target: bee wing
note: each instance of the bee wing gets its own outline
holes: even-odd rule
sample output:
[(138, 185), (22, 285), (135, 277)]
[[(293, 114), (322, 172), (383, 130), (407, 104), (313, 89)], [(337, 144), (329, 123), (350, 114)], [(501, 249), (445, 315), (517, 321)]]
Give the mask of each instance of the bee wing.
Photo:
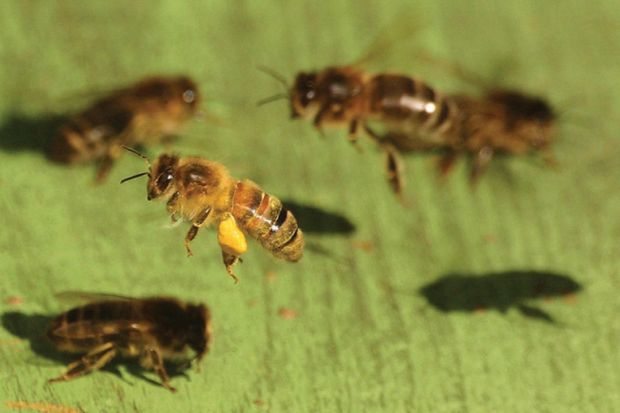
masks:
[[(92, 106), (98, 102), (113, 96), (125, 93), (128, 87), (109, 87), (101, 85), (86, 89), (76, 90), (63, 92), (61, 95), (49, 96), (43, 100), (46, 110), (50, 108), (62, 108), (62, 114), (66, 114), (66, 112), (78, 112), (86, 107)], [(52, 113), (58, 114), (57, 110), (52, 110)]]
[[(507, 56), (500, 56), (491, 63), (489, 73), (481, 75), (445, 57), (441, 57), (429, 52), (429, 44), (433, 43), (433, 32), (423, 23), (425, 19), (406, 11), (399, 11), (394, 17), (376, 31), (373, 39), (358, 58), (347, 65), (356, 67), (369, 66), (377, 66), (383, 71), (390, 70), (385, 66), (393, 64), (391, 60), (393, 56), (407, 56), (407, 62), (413, 62), (416, 71), (415, 75), (420, 75), (421, 66), (424, 73), (433, 73), (439, 70), (445, 74), (456, 78), (475, 89), (483, 91), (490, 89), (494, 85), (501, 84), (501, 80), (506, 78), (516, 66), (514, 59)], [(407, 71), (412, 67), (406, 66), (396, 68)], [(399, 61), (398, 66), (403, 65)]]
[(421, 18), (407, 11), (401, 10), (386, 22), (377, 27), (370, 41), (357, 58), (347, 65), (358, 67), (372, 65), (382, 65), (382, 70), (385, 70), (384, 64), (390, 57), (398, 54), (403, 55), (416, 55), (421, 45), (419, 44), (424, 42), (424, 36), (428, 31)]
[(105, 293), (101, 293), (78, 291), (64, 291), (54, 294), (55, 299), (64, 304), (76, 306), (99, 301), (119, 300), (128, 301), (134, 301), (138, 299), (130, 297), (115, 294)]

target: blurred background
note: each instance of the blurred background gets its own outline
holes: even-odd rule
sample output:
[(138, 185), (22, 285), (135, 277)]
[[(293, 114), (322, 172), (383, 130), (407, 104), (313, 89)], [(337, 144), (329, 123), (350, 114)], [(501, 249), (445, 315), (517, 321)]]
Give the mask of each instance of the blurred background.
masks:
[[(500, 412), (534, 411), (573, 412), (620, 410), (620, 301), (618, 297), (620, 241), (620, 146), (617, 130), (620, 101), (620, 9), (611, 0), (582, 3), (523, 2), (369, 1), (178, 2), (162, 0), (144, 3), (5, 1), (0, 16), (0, 271), (0, 404), (4, 410), (114, 412), (218, 411), (327, 412), (337, 411)], [(154, 74), (186, 74), (197, 80), (211, 118), (191, 122), (172, 148), (181, 155), (198, 155), (224, 163), (236, 178), (249, 178), (290, 205), (307, 237), (306, 257), (296, 265), (275, 260), (254, 241), (236, 272), (242, 282), (235, 286), (223, 270), (214, 231), (202, 231), (193, 243), (194, 256), (187, 259), (183, 245), (187, 224), (171, 229), (164, 205), (146, 201), (143, 181), (117, 182), (144, 169), (142, 160), (123, 155), (103, 185), (94, 185), (94, 165), (65, 166), (48, 162), (44, 149), (63, 119), (107, 92)], [(409, 73), (448, 93), (483, 93), (436, 61), (448, 63), (479, 75), (491, 87), (509, 87), (546, 98), (560, 113), (555, 154), (559, 167), (551, 169), (532, 156), (497, 159), (474, 190), (469, 186), (467, 164), (462, 160), (447, 180), (438, 179), (433, 155), (415, 154), (405, 157), (407, 208), (397, 201), (385, 183), (383, 155), (365, 138), (360, 153), (347, 142), (345, 130), (328, 130), (323, 138), (308, 121), (291, 121), (285, 100), (258, 107), (255, 102), (280, 91), (281, 85), (255, 68), (266, 65), (292, 80), (298, 71), (355, 63), (368, 71)], [(61, 373), (68, 358), (54, 353), (42, 338), (48, 317), (66, 309), (52, 295), (66, 289), (143, 296), (165, 294), (210, 305), (213, 314), (214, 342), (201, 371), (172, 379), (179, 392), (173, 395), (153, 382), (157, 376), (126, 364), (68, 383), (49, 386), (44, 381)], [(145, 150), (150, 158), (169, 148), (157, 144)]]

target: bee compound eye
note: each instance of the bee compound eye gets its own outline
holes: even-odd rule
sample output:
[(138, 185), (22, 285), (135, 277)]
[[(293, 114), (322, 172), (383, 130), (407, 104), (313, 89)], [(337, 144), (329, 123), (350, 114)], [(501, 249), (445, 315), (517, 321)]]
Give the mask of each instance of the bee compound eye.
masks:
[(189, 104), (194, 102), (196, 97), (194, 91), (190, 89), (189, 89), (185, 91), (182, 96), (184, 102)]
[(160, 175), (157, 179), (156, 184), (158, 189), (162, 191), (166, 189), (169, 185), (173, 179), (173, 175), (171, 173), (167, 172)]
[(305, 89), (303, 93), (301, 95), (301, 103), (304, 107), (308, 105), (309, 103), (315, 99), (316, 95), (316, 91), (313, 89)]

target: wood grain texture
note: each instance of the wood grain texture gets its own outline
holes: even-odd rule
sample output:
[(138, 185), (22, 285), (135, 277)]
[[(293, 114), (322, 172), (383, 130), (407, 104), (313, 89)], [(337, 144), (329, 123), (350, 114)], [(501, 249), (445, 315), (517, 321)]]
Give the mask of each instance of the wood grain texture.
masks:
[[(620, 141), (618, 133), (620, 98), (620, 10), (614, 2), (600, 0), (588, 3), (452, 1), (394, 1), (154, 2), (147, 8), (120, 1), (89, 3), (5, 0), (0, 18), (0, 314), (0, 411), (169, 412), (608, 412), (620, 410), (620, 272)], [(472, 192), (463, 162), (445, 183), (436, 178), (431, 157), (406, 157), (408, 209), (395, 202), (384, 180), (381, 155), (366, 141), (362, 155), (349, 146), (343, 133), (329, 132), (324, 140), (306, 123), (289, 121), (285, 103), (255, 107), (255, 101), (279, 91), (277, 84), (253, 67), (264, 63), (291, 77), (296, 71), (356, 61), (378, 36), (410, 26), (418, 46), (467, 68), (498, 84), (546, 96), (564, 113), (556, 152), (561, 166), (554, 172), (529, 159), (500, 160)], [(354, 226), (343, 232), (320, 232), (321, 224), (308, 215), (305, 221), (320, 230), (306, 232), (309, 250), (298, 265), (276, 261), (255, 243), (236, 271), (242, 282), (235, 286), (222, 270), (214, 231), (202, 231), (193, 244), (195, 256), (187, 259), (182, 242), (186, 225), (170, 231), (164, 205), (145, 202), (145, 185), (136, 181), (120, 186), (117, 181), (143, 169), (143, 162), (127, 155), (115, 166), (106, 185), (93, 186), (94, 168), (51, 165), (41, 151), (57, 115), (79, 108), (89, 97), (152, 73), (188, 73), (197, 79), (206, 96), (207, 105), (223, 122), (195, 122), (175, 148), (179, 153), (202, 155), (226, 164), (234, 176), (250, 178), (278, 197), (338, 214)], [(69, 383), (47, 386), (45, 380), (62, 372), (65, 361), (51, 355), (40, 338), (46, 316), (62, 310), (51, 293), (68, 290), (87, 290), (141, 296), (167, 294), (208, 303), (213, 313), (214, 343), (202, 370), (172, 379), (179, 392), (171, 394), (152, 382), (157, 377), (126, 364)], [(413, 72), (447, 91), (476, 90), (437, 67), (417, 63), (408, 41), (398, 42), (370, 64), (372, 69)], [(581, 285), (581, 291), (545, 299), (533, 297), (540, 285), (518, 278), (490, 278), (484, 298), (475, 289), (454, 289), (449, 274), (476, 279), (515, 271), (562, 275)], [(442, 312), (419, 289), (443, 280), (445, 290), (436, 297), (453, 308)]]

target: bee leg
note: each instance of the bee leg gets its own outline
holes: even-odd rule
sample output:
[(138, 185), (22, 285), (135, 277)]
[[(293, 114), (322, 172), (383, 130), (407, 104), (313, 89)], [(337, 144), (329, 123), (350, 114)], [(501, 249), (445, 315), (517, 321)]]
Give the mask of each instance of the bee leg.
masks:
[(233, 271), (232, 267), (236, 262), (240, 260), (239, 256), (247, 251), (247, 242), (243, 233), (237, 224), (232, 214), (228, 214), (219, 222), (218, 233), (218, 241), (222, 250), (222, 255), (224, 264), (229, 275), (238, 283), (238, 280)]
[(395, 148), (390, 145), (382, 145), (386, 155), (386, 166), (387, 172), (388, 182), (392, 190), (396, 195), (398, 197), (402, 199), (402, 193), (404, 184), (402, 176), (402, 163), (398, 152)]
[(96, 176), (96, 183), (102, 183), (105, 179), (109, 173), (115, 161), (119, 158), (122, 153), (122, 146), (113, 145), (101, 160), (99, 164)]
[(163, 359), (159, 350), (155, 348), (147, 348), (145, 351), (144, 359), (142, 364), (145, 366), (150, 366), (159, 376), (163, 386), (172, 392), (176, 392), (176, 388), (170, 385), (170, 379), (163, 363)]
[(454, 151), (451, 150), (441, 157), (438, 162), (437, 165), (439, 172), (442, 177), (446, 177), (453, 169), (456, 163), (457, 155)]
[(234, 281), (236, 285), (239, 281), (232, 268), (240, 259), (239, 257), (228, 253), (223, 250), (222, 251), (222, 256), (225, 267), (228, 274)]
[(98, 168), (96, 176), (96, 183), (102, 183), (105, 179), (109, 173), (114, 163), (115, 159), (110, 157), (106, 155), (101, 161)]
[(326, 114), (328, 110), (327, 106), (321, 108), (314, 118), (313, 123), (314, 127), (318, 130), (322, 137), (326, 136), (322, 127), (323, 119), (324, 115)]
[(79, 360), (69, 364), (65, 373), (58, 377), (54, 378), (48, 380), (48, 383), (63, 381), (67, 381), (88, 373), (94, 370), (100, 369), (116, 356), (117, 352), (114, 343), (105, 343), (96, 347)]
[(358, 143), (359, 131), (359, 123), (360, 123), (358, 119), (353, 119), (350, 124), (349, 127), (348, 139), (355, 147), (359, 152), (362, 152), (362, 148), (360, 147)]
[(386, 156), (386, 166), (388, 182), (392, 190), (403, 204), (406, 204), (402, 193), (404, 185), (404, 181), (402, 177), (402, 173), (403, 167), (399, 152), (394, 146), (388, 143), (367, 125), (364, 125), (364, 130), (369, 137), (379, 145), (379, 146), (384, 152)]
[[(193, 255), (190, 245), (191, 241), (195, 238), (201, 226), (203, 226), (211, 211), (211, 207), (208, 207), (200, 213), (193, 222), (192, 225), (188, 231), (185, 238), (185, 246), (189, 257)], [(174, 215), (173, 218), (174, 221)]]
[(353, 142), (357, 141), (359, 130), (359, 120), (357, 119), (353, 119), (350, 124), (349, 127), (349, 140), (353, 141)]
[(489, 146), (483, 146), (475, 155), (473, 161), (473, 165), (470, 174), (470, 184), (475, 185), (482, 174), (488, 167), (489, 164), (492, 159), (494, 153), (493, 149)]
[(179, 192), (175, 192), (172, 196), (168, 201), (166, 205), (167, 209), (167, 211), (171, 214), (171, 218), (173, 222), (176, 222), (179, 218), (176, 213), (176, 207), (178, 203), (179, 196), (180, 196)]
[(192, 252), (190, 244), (192, 240), (196, 237), (197, 233), (198, 233), (199, 227), (195, 225), (192, 225), (188, 231), (185, 238), (184, 242), (188, 257), (189, 257), (193, 256), (193, 252)]

